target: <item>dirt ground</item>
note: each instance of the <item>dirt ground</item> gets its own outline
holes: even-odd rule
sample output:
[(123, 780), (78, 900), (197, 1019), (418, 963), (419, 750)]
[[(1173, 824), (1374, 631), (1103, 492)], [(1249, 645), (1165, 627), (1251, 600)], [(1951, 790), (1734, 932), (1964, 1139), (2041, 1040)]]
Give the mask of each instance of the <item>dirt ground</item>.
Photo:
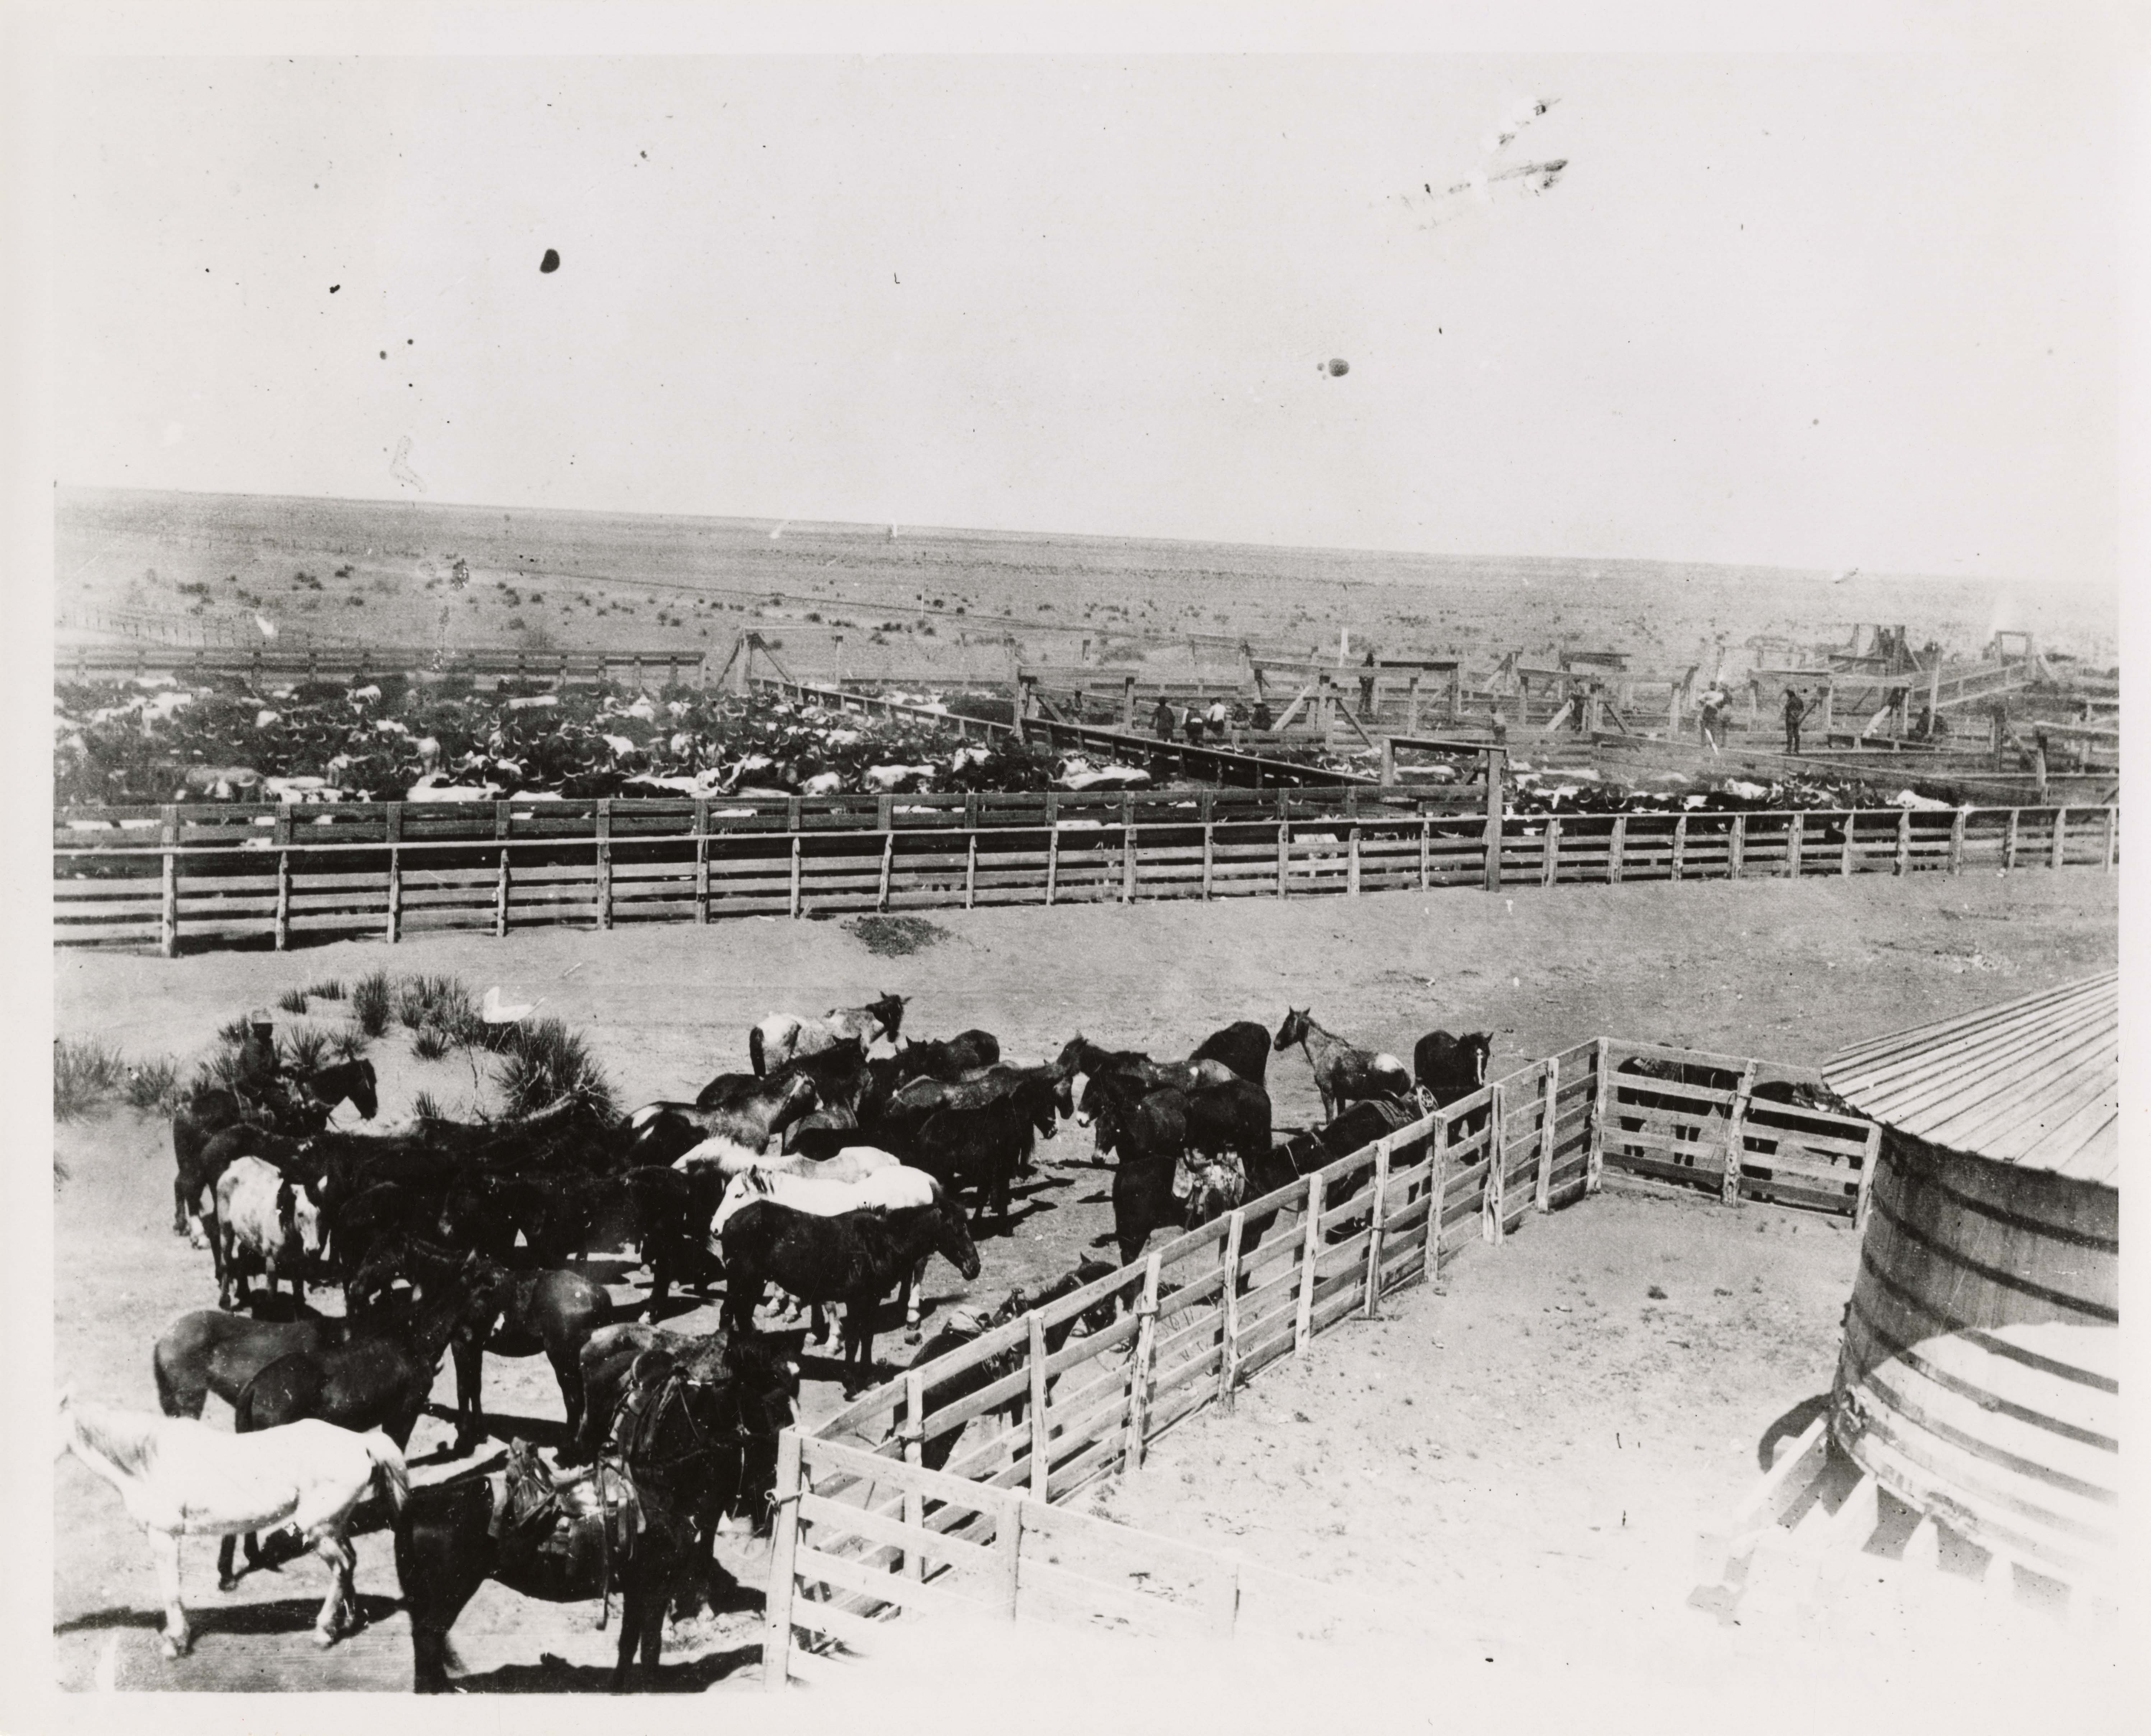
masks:
[[(592, 1030), (625, 1104), (684, 1095), (742, 1060), (747, 1025), (774, 1008), (814, 1011), (892, 989), (913, 995), (906, 1026), (924, 1036), (984, 1025), (1020, 1060), (1049, 1055), (1075, 1031), (1169, 1055), (1236, 1017), (1276, 1024), (1288, 1001), (1364, 1041), (1404, 1052), (1425, 1028), (1495, 1030), (1496, 1068), (1602, 1032), (1812, 1063), (1858, 1039), (2023, 993), (2112, 964), (2118, 953), (2114, 880), (2093, 872), (1640, 886), (1300, 902), (936, 913), (941, 939), (908, 957), (876, 957), (842, 924), (774, 921), (423, 939), (180, 959), (71, 952), (56, 961), (58, 1033), (100, 1035), (133, 1056), (198, 1053), (224, 1020), (296, 984), (371, 969), (452, 973)], [(1440, 1630), (1458, 1654), (1572, 1668), (1731, 1648), (1738, 1638), (1686, 1601), (1695, 1583), (1690, 1540), (1738, 1499), (1771, 1421), (1826, 1386), (1855, 1243), (1841, 1221), (1616, 1186), (1597, 1202), (1527, 1224), (1506, 1247), (1467, 1248), (1440, 1294), (1420, 1289), (1321, 1340), (1308, 1363), (1262, 1377), (1231, 1416), (1204, 1415), (1167, 1438), (1109, 1508), (1133, 1523), (1226, 1541), (1255, 1563), (1358, 1589)], [(325, 1655), (307, 1632), (322, 1582), (311, 1561), (216, 1593), (206, 1542), (186, 1555), (197, 1651), (177, 1666), (161, 1662), (149, 1555), (109, 1491), (70, 1460), (57, 1474), (54, 1617), (63, 1687), (402, 1688), (410, 1659), (386, 1536), (360, 1537), (358, 1585), (375, 1624)], [(86, 1397), (153, 1409), (149, 1346), (170, 1317), (214, 1302), (207, 1257), (171, 1235), (170, 1137), (164, 1126), (120, 1110), (62, 1127), (57, 1136), (55, 1351), (59, 1378)], [(589, 1605), (548, 1609), (488, 1587), (455, 1630), (469, 1688), (517, 1691), (597, 1686), (611, 1646)], [(978, 1300), (1064, 1271), (1111, 1229), (1105, 1175), (1072, 1126), (1050, 1146), (1009, 1235), (984, 1241)], [(746, 1609), (682, 1627), (666, 1652), (668, 1688), (744, 1687), (758, 1631)], [(387, 1122), (425, 1088), (453, 1107), (484, 1098), (466, 1062), (418, 1063), (400, 1031), (375, 1045)], [(493, 1361), (486, 1380), (499, 1430), (549, 1441), (560, 1401), (542, 1364)], [(1304, 1060), (1278, 1056), (1270, 1081), (1283, 1126), (1313, 1120), (1318, 1107)], [(421, 1480), (462, 1467), (429, 1460), (448, 1430), (429, 1418), (412, 1445)], [(945, 1310), (968, 1287), (936, 1262), (927, 1304)], [(807, 1416), (836, 1404), (826, 1365), (808, 1364)], [(749, 1586), (760, 1584), (762, 1546), (733, 1543), (727, 1559)], [(713, 1316), (696, 1308), (670, 1324), (701, 1330)], [(877, 1341), (885, 1361), (905, 1354), (894, 1330)]]

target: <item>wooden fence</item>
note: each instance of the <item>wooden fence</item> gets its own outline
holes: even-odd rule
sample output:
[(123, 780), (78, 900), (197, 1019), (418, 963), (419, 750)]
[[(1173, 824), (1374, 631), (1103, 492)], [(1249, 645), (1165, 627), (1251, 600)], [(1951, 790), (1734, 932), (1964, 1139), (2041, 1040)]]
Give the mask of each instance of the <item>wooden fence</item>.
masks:
[(572, 685), (622, 681), (640, 687), (678, 685), (683, 675), (697, 686), (704, 682), (706, 666), (701, 651), (679, 646), (612, 650), (539, 650), (509, 646), (469, 648), (324, 644), (300, 646), (172, 645), (138, 642), (124, 645), (62, 647), (55, 655), (55, 679), (82, 681), (158, 674), (199, 679), (217, 675), (244, 676), (256, 682), (270, 678), (353, 680), (389, 674), (463, 675), (476, 678), (519, 678)]
[(1486, 814), (1479, 792), (1356, 786), (1344, 789), (997, 794), (686, 801), (620, 800), (272, 806), (238, 804), (63, 810), (53, 822), (55, 938), (61, 944), (154, 942), (170, 956), (185, 939), (374, 934), (393, 942), (407, 933), (656, 920), (706, 922), (729, 917), (1188, 898), (1352, 896), (1374, 890), (1853, 874), (2075, 865), (2115, 867), (2118, 809), (2027, 808), (1545, 816)]
[[(1556, 1210), (1597, 1192), (1605, 1167), (1708, 1187), (1728, 1201), (1770, 1197), (1855, 1215), (1862, 1211), (1879, 1132), (1871, 1122), (1758, 1098), (1757, 1085), (1814, 1076), (1757, 1061), (1600, 1037), (1533, 1064), (1086, 1285), (870, 1390), (816, 1427), (783, 1434), (763, 1658), (769, 1687), (813, 1673), (817, 1645), (871, 1649), (876, 1616), (891, 1610), (944, 1609), (1144, 1623), (1146, 1632), (1231, 1633), (1239, 1606), (1240, 1567), (1230, 1555), (1064, 1513), (1052, 1506), (1110, 1473), (1141, 1465), (1149, 1443), (1197, 1410), (1232, 1402), (1238, 1386), (1344, 1319), (1374, 1318), (1386, 1295), (1433, 1275), (1471, 1238), (1499, 1243), (1530, 1214)], [(1071, 1325), (1111, 1307), (1113, 1322), (1079, 1337)]]

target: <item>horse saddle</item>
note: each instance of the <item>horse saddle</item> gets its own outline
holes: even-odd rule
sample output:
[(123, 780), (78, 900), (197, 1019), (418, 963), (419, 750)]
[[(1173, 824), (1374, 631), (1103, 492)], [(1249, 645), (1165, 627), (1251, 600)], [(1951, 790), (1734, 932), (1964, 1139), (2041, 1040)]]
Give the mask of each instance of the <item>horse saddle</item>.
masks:
[(489, 1531), (505, 1548), (531, 1558), (569, 1583), (602, 1586), (610, 1581), (614, 1565), (629, 1558), (646, 1523), (640, 1495), (625, 1465), (601, 1459), (589, 1472), (554, 1473), (529, 1442), (514, 1441), (495, 1492)]
[(1246, 1195), (1246, 1175), (1236, 1154), (1206, 1156), (1184, 1152), (1176, 1162), (1172, 1190), (1175, 1197), (1202, 1209), (1206, 1217), (1217, 1211), (1228, 1211), (1239, 1205)]

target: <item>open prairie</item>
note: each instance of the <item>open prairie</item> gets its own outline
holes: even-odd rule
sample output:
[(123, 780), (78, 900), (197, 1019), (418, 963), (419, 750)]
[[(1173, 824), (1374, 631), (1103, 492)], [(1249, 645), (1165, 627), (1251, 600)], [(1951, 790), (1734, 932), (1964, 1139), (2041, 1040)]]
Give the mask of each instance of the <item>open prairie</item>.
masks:
[(1859, 624), (1906, 625), (1911, 640), (1974, 655), (2000, 627), (2032, 631), (2043, 646), (2111, 664), (2117, 640), (2117, 602), (2109, 590), (1655, 561), (1424, 554), (868, 525), (494, 509), (420, 504), (68, 488), (58, 495), (56, 569), (62, 625), (125, 610), (258, 643), (257, 611), (277, 625), (281, 640), (432, 646), (524, 645), (533, 650), (672, 649), (723, 661), (739, 629), (755, 626), (800, 673), (833, 671), (839, 631), (844, 672), (1007, 676), (1010, 659), (1071, 663), (1082, 655), (1142, 662), (1156, 674), (1232, 668), (1243, 640), (1278, 655), (1336, 650), (1341, 632), (1387, 655), (1462, 655), (1490, 662), (1515, 648), (1621, 649), (1640, 671), (1679, 672), (1723, 644), (1736, 666), (1755, 636), (1844, 645)]

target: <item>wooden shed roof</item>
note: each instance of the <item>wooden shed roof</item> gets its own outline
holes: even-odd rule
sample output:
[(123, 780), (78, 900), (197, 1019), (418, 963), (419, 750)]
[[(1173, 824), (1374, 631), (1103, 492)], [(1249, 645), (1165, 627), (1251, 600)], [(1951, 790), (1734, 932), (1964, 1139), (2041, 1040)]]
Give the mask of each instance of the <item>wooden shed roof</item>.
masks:
[(1823, 1069), (1829, 1086), (1864, 1114), (1921, 1141), (1992, 1160), (2118, 1187), (2118, 974), (2116, 970), (1960, 1017), (1921, 1025), (1848, 1049)]

